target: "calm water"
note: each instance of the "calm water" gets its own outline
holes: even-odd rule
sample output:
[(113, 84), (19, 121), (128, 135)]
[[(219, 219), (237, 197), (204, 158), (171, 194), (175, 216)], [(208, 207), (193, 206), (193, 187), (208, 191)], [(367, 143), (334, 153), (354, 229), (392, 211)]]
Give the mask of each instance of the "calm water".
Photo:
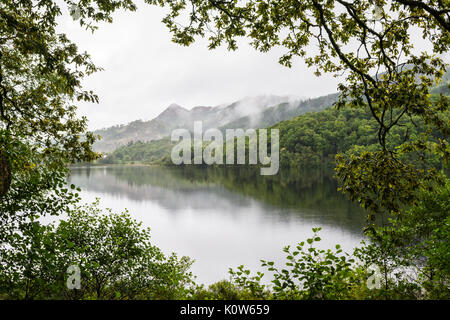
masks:
[(258, 170), (239, 168), (169, 168), (154, 166), (124, 166), (113, 167), (74, 168), (68, 181), (82, 188), (81, 197), (88, 203), (100, 198), (102, 207), (122, 211), (126, 208), (135, 219), (142, 221), (144, 226), (150, 227), (153, 243), (167, 253), (175, 252), (180, 256), (185, 255), (196, 259), (192, 269), (199, 283), (208, 283), (228, 278), (228, 268), (243, 264), (253, 270), (260, 270), (260, 259), (284, 263), (282, 248), (287, 245), (294, 245), (310, 236), (312, 227), (321, 226), (322, 247), (327, 248), (339, 243), (349, 252), (361, 241), (364, 215), (357, 205), (351, 203), (336, 191), (336, 184), (330, 172), (313, 170), (300, 173), (286, 170), (273, 177), (261, 177)]

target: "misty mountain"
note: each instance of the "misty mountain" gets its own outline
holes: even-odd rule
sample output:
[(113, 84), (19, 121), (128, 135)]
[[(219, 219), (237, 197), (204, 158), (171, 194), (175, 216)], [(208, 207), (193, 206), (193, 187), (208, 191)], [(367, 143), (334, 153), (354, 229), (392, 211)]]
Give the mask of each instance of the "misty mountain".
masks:
[[(214, 124), (227, 123), (219, 127), (220, 130), (242, 128), (242, 129), (257, 128), (264, 128), (272, 126), (282, 121), (289, 120), (298, 116), (311, 112), (319, 112), (331, 106), (338, 99), (337, 93), (316, 98), (304, 100), (295, 100), (288, 102), (283, 102), (270, 107), (265, 107), (275, 101), (266, 99), (263, 104), (257, 105), (257, 99), (253, 98), (248, 98), (224, 107), (199, 107), (195, 108), (190, 111), (181, 107), (173, 104), (153, 120), (169, 123), (173, 126), (182, 124), (186, 127), (192, 127), (192, 120), (202, 120), (207, 119), (207, 126)], [(153, 163), (162, 161), (170, 156), (170, 152), (175, 143), (170, 140), (169, 133), (167, 136), (160, 139), (149, 141), (138, 139), (134, 141), (130, 141), (124, 145), (118, 147), (106, 157), (100, 160), (100, 163), (108, 164), (117, 163)], [(241, 106), (253, 106), (253, 110), (245, 110), (249, 115), (238, 117)], [(227, 122), (229, 120), (237, 117), (237, 119)], [(216, 119), (217, 115), (223, 118)]]
[(258, 118), (260, 114), (271, 107), (285, 103), (289, 105), (290, 97), (270, 96), (259, 96), (245, 98), (229, 105), (212, 107), (210, 106), (198, 106), (189, 110), (173, 103), (155, 118), (149, 121), (137, 120), (125, 125), (120, 125), (95, 131), (94, 134), (102, 136), (102, 140), (96, 142), (93, 147), (95, 151), (102, 152), (111, 152), (119, 147), (135, 141), (150, 141), (157, 140), (170, 135), (172, 130), (178, 128), (185, 128), (189, 130), (193, 130), (194, 121), (203, 121), (203, 129), (223, 127), (239, 119), (250, 118)]
[[(198, 106), (189, 110), (173, 103), (155, 118), (149, 121), (137, 120), (125, 125), (121, 125), (95, 131), (94, 134), (102, 136), (102, 140), (96, 142), (93, 147), (95, 151), (108, 153), (128, 144), (139, 141), (144, 142), (155, 141), (170, 136), (173, 129), (180, 128), (186, 128), (192, 132), (194, 121), (203, 121), (203, 130), (210, 128), (217, 128), (221, 130), (240, 128), (244, 129), (253, 128), (265, 128), (273, 125), (281, 121), (288, 120), (305, 113), (321, 111), (330, 106), (338, 99), (339, 94), (335, 93), (311, 99), (295, 99), (285, 96), (261, 96), (244, 98), (229, 105), (212, 106)], [(431, 93), (449, 95), (450, 71), (447, 71), (440, 85), (433, 88)]]
[(340, 94), (336, 93), (316, 98), (280, 104), (266, 109), (259, 113), (252, 114), (238, 119), (228, 123), (220, 128), (221, 130), (239, 128), (245, 129), (254, 128), (265, 128), (273, 125), (281, 121), (288, 120), (300, 115), (310, 112), (316, 112), (321, 111), (331, 106), (335, 102), (336, 102)]

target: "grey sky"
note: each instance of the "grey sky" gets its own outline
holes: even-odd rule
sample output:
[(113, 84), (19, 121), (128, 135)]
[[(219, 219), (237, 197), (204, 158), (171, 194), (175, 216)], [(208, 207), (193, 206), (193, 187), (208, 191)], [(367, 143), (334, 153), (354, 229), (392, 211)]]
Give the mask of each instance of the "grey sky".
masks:
[(94, 90), (100, 97), (100, 104), (79, 104), (79, 113), (88, 117), (90, 130), (132, 121), (138, 119), (151, 120), (172, 103), (176, 103), (188, 109), (200, 105), (217, 105), (234, 101), (244, 97), (263, 94), (292, 95), (302, 97), (313, 97), (335, 92), (338, 81), (331, 76), (314, 77), (312, 69), (308, 69), (301, 59), (296, 59), (293, 68), (289, 69), (278, 64), (278, 59), (283, 51), (278, 49), (267, 53), (258, 53), (244, 41), (237, 52), (230, 52), (223, 48), (208, 51), (206, 41), (201, 40), (189, 47), (183, 47), (171, 42), (171, 36), (166, 27), (161, 22), (165, 9), (140, 4), (136, 12), (116, 12), (113, 24), (103, 23), (94, 34), (84, 30), (66, 14), (61, 20), (60, 30), (68, 34), (69, 38), (78, 44), (80, 50), (85, 50), (90, 53), (94, 62), (106, 70), (88, 77), (85, 82), (85, 88)]
[[(189, 47), (183, 47), (171, 42), (171, 35), (161, 21), (167, 9), (147, 5), (138, 0), (138, 12), (116, 12), (113, 24), (102, 23), (94, 34), (83, 29), (69, 16), (68, 11), (61, 17), (59, 29), (68, 35), (71, 40), (78, 44), (80, 50), (89, 52), (94, 62), (106, 70), (90, 76), (85, 82), (85, 88), (96, 91), (100, 98), (100, 104), (79, 103), (79, 114), (88, 116), (89, 121), (89, 129), (93, 130), (139, 119), (148, 120), (154, 118), (173, 102), (189, 109), (199, 105), (213, 106), (232, 102), (250, 96), (275, 94), (302, 97), (315, 97), (336, 92), (338, 80), (331, 75), (313, 76), (313, 69), (308, 69), (301, 58), (294, 59), (292, 69), (281, 66), (277, 61), (284, 51), (281, 47), (266, 53), (257, 52), (243, 40), (238, 51), (230, 52), (223, 48), (208, 50), (206, 40), (200, 39)], [(429, 50), (431, 44), (421, 39), (421, 33), (412, 30), (412, 42), (418, 50)], [(447, 54), (444, 60), (450, 60)]]

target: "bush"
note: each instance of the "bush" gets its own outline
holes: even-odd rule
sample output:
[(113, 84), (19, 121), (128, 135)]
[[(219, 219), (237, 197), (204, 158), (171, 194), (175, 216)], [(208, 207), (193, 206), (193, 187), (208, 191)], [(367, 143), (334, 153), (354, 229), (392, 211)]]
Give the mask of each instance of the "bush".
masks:
[[(131, 219), (127, 212), (118, 214), (110, 212), (102, 213), (97, 202), (91, 205), (76, 207), (68, 212), (68, 218), (56, 224), (44, 225), (37, 221), (30, 221), (22, 230), (10, 247), (1, 251), (0, 278), (0, 293), (4, 298), (21, 299), (179, 299), (184, 297), (192, 282), (192, 275), (188, 271), (193, 261), (185, 256), (178, 260), (176, 255), (165, 256), (160, 249), (150, 243), (149, 229), (141, 229), (141, 224)], [(81, 272), (80, 289), (68, 289), (67, 284), (70, 275), (67, 270), (69, 266), (76, 266)]]
[(225, 280), (224, 280), (211, 284), (206, 290), (203, 285), (199, 286), (193, 290), (192, 294), (189, 298), (196, 300), (235, 300), (248, 299), (250, 298), (243, 289), (242, 290), (232, 282)]
[(258, 272), (256, 276), (250, 277), (250, 271), (241, 266), (236, 271), (230, 270), (233, 281), (243, 290), (250, 292), (253, 296), (264, 299), (350, 299), (356, 287), (360, 286), (362, 282), (361, 271), (355, 261), (348, 254), (343, 252), (340, 246), (336, 245), (335, 250), (324, 250), (315, 248), (314, 244), (322, 240), (317, 234), (322, 228), (313, 228), (314, 235), (305, 242), (300, 242), (293, 251), (288, 245), (283, 250), (287, 255), (284, 269), (277, 267), (274, 262), (262, 260), (262, 266), (273, 274), (272, 288), (268, 288), (260, 282), (264, 274)]

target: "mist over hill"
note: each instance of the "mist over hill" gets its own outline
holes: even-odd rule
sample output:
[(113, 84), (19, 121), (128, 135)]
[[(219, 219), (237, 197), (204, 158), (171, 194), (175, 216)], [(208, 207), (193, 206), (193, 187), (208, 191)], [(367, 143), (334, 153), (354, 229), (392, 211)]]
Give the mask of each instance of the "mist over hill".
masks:
[[(127, 154), (131, 149), (137, 149), (132, 152), (142, 154), (141, 158), (147, 161), (156, 161), (165, 157), (172, 144), (170, 140), (170, 133), (177, 128), (186, 128), (192, 132), (194, 121), (202, 121), (204, 130), (211, 128), (217, 128), (221, 130), (232, 129), (267, 128), (283, 121), (289, 120), (301, 115), (312, 112), (320, 112), (333, 105), (339, 97), (338, 92), (320, 97), (307, 99), (294, 98), (287, 96), (276, 96), (272, 95), (251, 97), (245, 98), (228, 105), (210, 106), (198, 106), (189, 110), (177, 104), (172, 104), (155, 118), (149, 121), (137, 120), (125, 125), (119, 125), (93, 132), (102, 136), (102, 140), (98, 141), (94, 144), (94, 151), (109, 153), (127, 148)], [(446, 72), (442, 82), (431, 90), (432, 94), (438, 95), (442, 94), (446, 95), (450, 94), (449, 88), (450, 78), (450, 71)]]
[[(265, 96), (248, 97), (240, 100), (228, 105), (214, 106), (198, 106), (189, 110), (177, 104), (172, 104), (154, 119), (147, 121), (137, 120), (125, 125), (119, 125), (95, 131), (94, 134), (99, 135), (103, 138), (94, 144), (94, 150), (100, 152), (110, 152), (129, 143), (138, 141), (147, 142), (161, 139), (170, 135), (172, 130), (179, 128), (185, 128), (189, 130), (193, 130), (194, 121), (203, 121), (203, 129), (214, 128), (232, 128), (234, 123), (241, 126), (235, 128), (248, 127), (252, 124), (259, 128), (259, 121), (268, 122), (272, 122), (269, 118), (277, 119), (277, 117), (274, 113), (280, 112), (280, 117), (284, 118), (287, 110), (295, 115), (303, 100), (286, 96), (279, 96), (269, 95)], [(277, 108), (282, 106), (284, 111), (277, 111)], [(267, 114), (263, 114), (267, 110), (272, 110)]]
[[(207, 107), (198, 107), (188, 110), (178, 105), (172, 104), (156, 118), (148, 122), (133, 122), (126, 126), (118, 126), (107, 129), (108, 134), (112, 132), (119, 138), (105, 140), (115, 143), (116, 147), (105, 156), (100, 162), (105, 164), (120, 163), (156, 163), (168, 158), (171, 150), (175, 143), (170, 141), (170, 131), (177, 127), (193, 129), (193, 121), (202, 120), (204, 129), (214, 127), (221, 130), (242, 128), (242, 129), (270, 127), (282, 121), (289, 120), (303, 114), (320, 112), (329, 107), (337, 100), (338, 94), (336, 93), (316, 98), (300, 100), (301, 99), (292, 99), (270, 106), (271, 104), (279, 102), (279, 97), (256, 97), (244, 99), (227, 106)], [(142, 139), (146, 127), (165, 123), (164, 128), (169, 128), (168, 132), (161, 129), (159, 138), (146, 140)], [(119, 141), (123, 145), (118, 145)]]
[(239, 119), (232, 121), (219, 128), (220, 130), (229, 129), (241, 128), (243, 129), (256, 128), (266, 128), (284, 120), (288, 120), (300, 115), (310, 112), (316, 112), (321, 111), (331, 106), (338, 98), (339, 94), (336, 93), (316, 98), (297, 101), (294, 103), (282, 103), (272, 107), (267, 108), (261, 112), (239, 118)]

